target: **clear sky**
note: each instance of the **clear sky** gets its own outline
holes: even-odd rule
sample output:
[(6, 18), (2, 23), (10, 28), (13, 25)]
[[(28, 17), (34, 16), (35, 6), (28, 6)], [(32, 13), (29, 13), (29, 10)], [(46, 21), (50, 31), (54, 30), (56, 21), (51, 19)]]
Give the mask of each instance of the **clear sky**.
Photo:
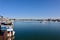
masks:
[(48, 18), (52, 17), (57, 18), (55, 17), (60, 17), (60, 0), (0, 0), (0, 15), (5, 16), (3, 17), (16, 18)]

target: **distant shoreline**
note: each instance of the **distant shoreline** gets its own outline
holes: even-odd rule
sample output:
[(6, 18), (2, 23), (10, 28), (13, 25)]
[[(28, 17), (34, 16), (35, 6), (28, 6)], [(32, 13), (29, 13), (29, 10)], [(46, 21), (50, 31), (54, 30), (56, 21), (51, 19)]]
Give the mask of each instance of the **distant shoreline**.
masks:
[(57, 22), (55, 21), (60, 22), (60, 19), (12, 19), (10, 20), (19, 21), (48, 21)]

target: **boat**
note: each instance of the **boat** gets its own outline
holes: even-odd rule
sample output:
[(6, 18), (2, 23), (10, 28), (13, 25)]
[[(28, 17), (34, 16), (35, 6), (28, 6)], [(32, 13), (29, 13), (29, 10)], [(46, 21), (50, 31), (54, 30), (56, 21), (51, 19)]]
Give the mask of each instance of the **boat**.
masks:
[(13, 26), (13, 22), (10, 20), (6, 18), (0, 17), (0, 40), (5, 40), (10, 37), (12, 37), (16, 34), (15, 33)]

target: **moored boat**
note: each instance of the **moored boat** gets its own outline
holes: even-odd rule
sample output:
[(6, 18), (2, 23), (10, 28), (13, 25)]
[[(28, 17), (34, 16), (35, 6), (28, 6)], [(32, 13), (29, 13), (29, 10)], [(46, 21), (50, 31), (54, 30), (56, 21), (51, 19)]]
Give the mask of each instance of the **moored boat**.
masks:
[(13, 26), (13, 21), (10, 20), (2, 17), (0, 17), (0, 40), (3, 40), (1, 39), (6, 40), (8, 38), (6, 37), (10, 37), (14, 36), (15, 32)]

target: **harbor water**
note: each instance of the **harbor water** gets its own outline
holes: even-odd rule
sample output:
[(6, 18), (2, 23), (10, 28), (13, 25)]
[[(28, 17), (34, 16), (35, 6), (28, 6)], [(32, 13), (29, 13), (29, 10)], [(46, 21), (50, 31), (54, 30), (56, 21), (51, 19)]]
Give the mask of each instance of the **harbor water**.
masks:
[(58, 22), (50, 22), (42, 23), (33, 21), (27, 22), (16, 21), (15, 23), (14, 21), (14, 26), (15, 36), (14, 40), (60, 40), (60, 23)]

